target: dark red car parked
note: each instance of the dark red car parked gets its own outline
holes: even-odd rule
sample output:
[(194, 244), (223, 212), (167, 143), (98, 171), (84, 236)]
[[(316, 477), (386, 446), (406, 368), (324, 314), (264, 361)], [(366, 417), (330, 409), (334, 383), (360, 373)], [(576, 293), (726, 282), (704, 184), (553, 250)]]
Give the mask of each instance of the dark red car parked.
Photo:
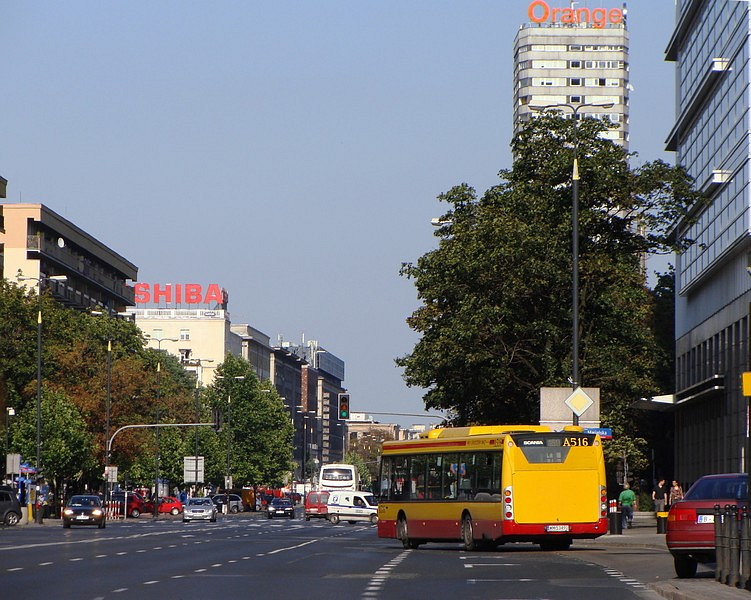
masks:
[(689, 578), (695, 575), (698, 563), (716, 563), (714, 532), (714, 506), (736, 505), (740, 507), (748, 505), (748, 475), (741, 473), (703, 476), (692, 485), (681, 500), (671, 506), (668, 515), (666, 540), (668, 548), (674, 559), (674, 565), (677, 576), (681, 578)]

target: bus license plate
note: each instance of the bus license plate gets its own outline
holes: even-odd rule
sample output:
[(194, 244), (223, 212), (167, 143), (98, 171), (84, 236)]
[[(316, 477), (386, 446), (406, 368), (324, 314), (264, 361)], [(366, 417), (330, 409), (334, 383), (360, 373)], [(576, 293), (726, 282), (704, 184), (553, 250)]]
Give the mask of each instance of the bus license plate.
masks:
[(713, 524), (714, 522), (714, 516), (713, 514), (710, 514), (706, 515), (697, 515), (697, 523), (702, 524)]
[(569, 530), (569, 526), (567, 525), (549, 525), (545, 527), (546, 532), (568, 532)]

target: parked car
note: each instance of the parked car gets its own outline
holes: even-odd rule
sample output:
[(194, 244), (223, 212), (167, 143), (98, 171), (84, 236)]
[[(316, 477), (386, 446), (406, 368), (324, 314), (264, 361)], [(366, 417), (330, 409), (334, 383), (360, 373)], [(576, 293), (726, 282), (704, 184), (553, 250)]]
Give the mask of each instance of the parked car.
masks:
[[(122, 514), (124, 510), (128, 517), (137, 518), (143, 513), (148, 513), (147, 503), (143, 496), (137, 492), (123, 491), (116, 491), (111, 493), (111, 501), (120, 503), (119, 513)], [(151, 512), (153, 512), (153, 506), (152, 504)]]
[(183, 515), (183, 522), (186, 523), (193, 520), (207, 520), (211, 522), (216, 522), (217, 518), (217, 508), (211, 498), (205, 497), (195, 497), (189, 498), (184, 506)]
[(225, 504), (229, 504), (229, 513), (236, 513), (244, 511), (244, 505), (241, 497), (235, 494), (217, 494), (212, 497), (212, 500), (220, 512), (224, 512), (223, 508)]
[(105, 528), (106, 524), (105, 512), (100, 497), (93, 495), (74, 495), (68, 501), (63, 511), (62, 518), (64, 528), (69, 528), (73, 525), (96, 525), (100, 528)]
[(0, 486), (0, 523), (11, 526), (17, 524), (20, 520), (22, 515), (21, 508), (14, 489), (9, 486)]
[[(160, 513), (168, 513), (173, 515), (177, 515), (183, 512), (183, 505), (176, 497), (170, 496), (165, 497), (160, 497), (158, 511)], [(144, 512), (149, 513), (153, 513), (153, 501), (149, 501), (144, 504)]]
[(312, 518), (327, 518), (327, 505), (329, 497), (329, 491), (312, 491), (306, 496), (304, 511), (305, 509), (305, 520), (308, 521)]
[(723, 507), (727, 505), (748, 506), (748, 475), (741, 473), (734, 474), (708, 475), (698, 479), (685, 494), (683, 500), (674, 503), (670, 508), (667, 521), (666, 543), (674, 561), (674, 565), (677, 576), (681, 578), (689, 578), (695, 575), (698, 563), (716, 562), (714, 532), (714, 506), (718, 504)]
[(293, 519), (295, 515), (295, 508), (293, 502), (287, 498), (274, 498), (269, 504), (267, 508), (267, 518), (269, 519), (280, 516), (285, 516)]

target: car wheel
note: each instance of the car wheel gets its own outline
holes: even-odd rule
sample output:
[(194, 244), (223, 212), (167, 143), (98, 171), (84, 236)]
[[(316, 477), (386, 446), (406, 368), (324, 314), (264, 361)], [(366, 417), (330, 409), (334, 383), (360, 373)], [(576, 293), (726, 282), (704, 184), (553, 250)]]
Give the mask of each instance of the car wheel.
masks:
[(295, 517), (294, 513), (291, 513), (289, 516), (290, 519), (294, 519), (294, 515)]
[(71, 523), (68, 521), (64, 520), (63, 523), (63, 527), (65, 528), (69, 528), (71, 527)]
[(272, 519), (273, 517), (274, 516), (270, 513), (267, 513), (267, 519)]
[(133, 508), (130, 512), (130, 516), (133, 518), (138, 518), (140, 515), (141, 514), (139, 509), (135, 508)]
[(210, 522), (214, 523), (217, 522), (216, 516), (215, 516), (210, 519)]
[(9, 511), (5, 516), (4, 523), (9, 526), (13, 526), (17, 524), (20, 520), (20, 515), (13, 511)]
[(690, 556), (680, 555), (674, 555), (674, 566), (676, 574), (679, 578), (693, 578), (696, 574), (698, 562)]
[(99, 527), (100, 529), (104, 529), (106, 527), (106, 523), (104, 520), (100, 522)]
[(310, 516), (306, 516), (305, 519), (306, 521), (310, 521), (311, 520)]
[(472, 551), (476, 549), (476, 543), (474, 539), (472, 522), (470, 514), (465, 514), (462, 520), (461, 527), (461, 535), (465, 550)]
[(179, 514), (179, 510), (176, 508), (174, 508), (170, 511), (173, 516), (174, 516)]
[(355, 524), (356, 522), (357, 521), (349, 520), (348, 523), (351, 524)]
[(370, 522), (372, 525), (376, 525), (378, 522), (378, 516), (374, 514), (370, 516)]
[(188, 523), (191, 521), (188, 519), (183, 519), (183, 523)]
[(339, 517), (337, 514), (333, 514), (329, 516), (329, 520), (331, 523), (335, 525), (339, 523)]
[(239, 510), (237, 506), (232, 506), (230, 510), (231, 513), (235, 514), (239, 512)]

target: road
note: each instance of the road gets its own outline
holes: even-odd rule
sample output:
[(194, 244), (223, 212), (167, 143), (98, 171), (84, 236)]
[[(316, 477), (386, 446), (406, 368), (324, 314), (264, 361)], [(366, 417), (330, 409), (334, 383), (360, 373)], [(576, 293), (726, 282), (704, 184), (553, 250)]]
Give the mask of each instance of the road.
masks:
[(609, 600), (635, 599), (654, 600), (659, 597), (645, 586), (649, 579), (672, 576), (671, 558), (665, 552), (641, 550), (623, 562), (628, 568), (619, 568), (610, 561), (622, 550), (575, 545), (570, 552), (543, 552), (535, 545), (515, 544), (493, 552), (464, 552), (458, 544), (428, 544), (417, 550), (404, 550), (396, 540), (378, 540), (374, 526), (285, 519), (268, 520), (255, 514), (221, 517), (217, 523), (182, 523), (180, 519), (160, 518), (109, 522), (106, 529), (86, 528), (63, 529), (57, 521), (46, 521), (45, 525), (0, 529), (0, 588), (5, 598), (76, 598), (87, 600), (131, 597), (146, 598), (277, 598), (289, 596), (307, 599), (355, 598), (368, 600), (410, 598), (483, 598)]

